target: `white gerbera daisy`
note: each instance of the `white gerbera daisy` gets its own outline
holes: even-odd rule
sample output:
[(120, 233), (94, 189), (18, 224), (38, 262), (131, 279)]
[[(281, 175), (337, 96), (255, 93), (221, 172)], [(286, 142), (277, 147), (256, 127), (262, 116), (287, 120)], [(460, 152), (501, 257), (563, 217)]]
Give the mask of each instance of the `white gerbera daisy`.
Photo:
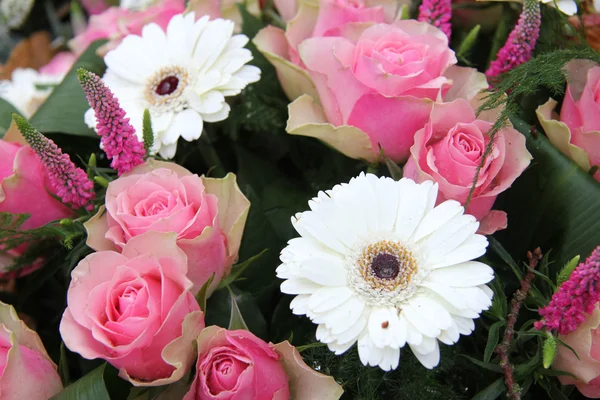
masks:
[[(155, 135), (153, 153), (158, 152), (164, 158), (174, 157), (179, 136), (188, 141), (199, 139), (205, 122), (214, 122), (227, 119), (230, 108), (224, 97), (237, 95), (250, 83), (258, 81), (260, 77), (260, 68), (246, 65), (252, 58), (251, 52), (244, 48), (249, 39), (244, 35), (233, 35), (234, 21), (219, 19), (209, 21), (208, 15), (195, 22), (194, 12), (173, 16), (165, 32), (155, 22), (144, 26), (141, 36), (128, 35), (117, 48), (107, 53), (105, 60), (108, 67), (103, 80), (119, 100), (121, 106), (125, 111), (141, 140), (142, 137), (142, 120), (144, 109), (149, 110)], [(86, 114), (86, 123), (91, 127), (95, 127), (94, 111), (90, 109)]]
[(440, 362), (438, 341), (450, 345), (458, 341), (460, 334), (468, 336), (474, 329), (474, 319), (491, 306), (492, 292), (485, 284), (493, 279), (493, 271), (489, 266), (472, 260), (484, 254), (487, 246), (486, 237), (476, 234), (479, 225), (473, 216), (463, 214), (464, 208), (456, 201), (448, 200), (434, 207), (439, 187), (430, 181), (419, 184), (405, 178), (399, 181), (362, 174), (348, 183), (339, 185), (308, 202), (311, 210), (296, 215), (291, 222), (302, 237), (291, 239), (280, 255), (282, 263), (277, 269), (278, 277), (286, 280), (281, 285), (282, 292), (296, 295), (290, 306), (295, 315), (307, 315), (317, 326), (316, 337), (338, 355), (345, 352), (357, 342), (360, 359), (364, 365), (378, 366), (387, 371), (398, 367), (401, 348), (407, 343), (422, 364), (431, 369)]
[(26, 118), (30, 118), (49, 95), (54, 87), (62, 81), (64, 75), (53, 75), (41, 73), (31, 68), (16, 68), (11, 75), (11, 80), (0, 80), (0, 97), (8, 102), (12, 105)]

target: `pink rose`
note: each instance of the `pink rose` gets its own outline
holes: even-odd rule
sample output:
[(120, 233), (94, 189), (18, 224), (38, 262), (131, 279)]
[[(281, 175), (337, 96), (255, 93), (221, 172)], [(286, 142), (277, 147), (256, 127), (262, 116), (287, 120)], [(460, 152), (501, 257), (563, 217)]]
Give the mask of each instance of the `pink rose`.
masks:
[[(31, 149), (20, 135), (13, 137), (10, 129), (4, 139), (0, 139), (0, 212), (6, 212), (16, 214), (30, 214), (30, 218), (23, 223), (21, 229), (34, 229), (53, 221), (72, 216), (74, 212), (52, 196), (57, 194), (50, 184), (45, 168)], [(25, 275), (42, 266), (43, 262), (37, 262), (30, 266), (16, 270), (11, 271), (10, 267), (14, 264), (15, 258), (23, 254), (28, 247), (26, 244), (7, 250), (0, 249), (0, 278), (7, 279)]]
[(57, 368), (48, 355), (37, 333), (27, 327), (25, 323), (20, 320), (13, 306), (0, 302), (0, 395), (3, 400), (42, 399), (48, 399), (60, 392), (63, 388), (60, 377), (57, 372)]
[(588, 398), (600, 398), (600, 308), (597, 306), (594, 312), (573, 332), (565, 336), (559, 335), (559, 339), (572, 348), (577, 354), (577, 356), (568, 348), (559, 344), (557, 354), (552, 366), (553, 369), (566, 372), (575, 375), (576, 379), (565, 375), (559, 376), (558, 378), (562, 384), (575, 384), (581, 393)]
[(196, 374), (191, 387), (183, 400), (207, 400), (211, 399), (230, 400), (252, 399), (257, 400), (317, 399), (324, 400), (336, 400), (343, 394), (342, 388), (330, 377), (318, 373), (307, 366), (296, 349), (287, 342), (283, 342), (276, 345), (266, 343), (248, 331), (242, 330), (229, 331), (214, 325), (203, 330), (197, 339), (198, 357), (196, 364)]
[[(433, 180), (439, 184), (438, 204), (450, 198), (456, 200), (464, 205), (467, 199), (479, 164), (490, 141), (488, 134), (496, 118), (495, 114), (487, 120), (477, 118), (473, 106), (464, 100), (458, 99), (449, 103), (435, 104), (428, 121), (423, 128), (417, 131), (414, 138), (414, 143), (410, 149), (411, 156), (404, 168), (404, 175), (420, 183), (426, 180)], [(507, 221), (506, 213), (499, 211), (490, 211), (498, 194), (506, 190), (525, 169), (532, 158), (526, 148), (524, 136), (511, 127), (500, 129), (497, 134), (490, 154), (486, 159), (480, 171), (476, 187), (466, 212), (472, 214), (481, 222), (479, 232), (485, 234), (490, 234), (497, 230), (506, 228)], [(485, 118), (484, 113), (479, 118)]]
[(138, 11), (117, 7), (111, 7), (99, 14), (91, 16), (89, 22), (87, 29), (69, 42), (69, 46), (76, 55), (81, 54), (93, 42), (100, 39), (109, 39), (109, 42), (98, 49), (99, 55), (104, 55), (110, 50), (115, 48), (125, 36), (132, 34), (140, 35), (143, 27), (147, 24), (153, 22), (158, 24), (161, 28), (166, 29), (169, 22), (172, 17), (185, 11), (185, 0), (159, 0), (149, 7), (143, 10)]
[(70, 52), (64, 51), (56, 54), (49, 63), (39, 69), (39, 72), (44, 74), (56, 76), (65, 76), (68, 71), (70, 70), (77, 58), (74, 54)]
[[(537, 109), (538, 118), (549, 140), (564, 154), (570, 158), (587, 172), (594, 165), (600, 166), (600, 66), (587, 60), (576, 60), (567, 64), (568, 76), (567, 80), (568, 84), (560, 114), (560, 120), (554, 119), (552, 114), (557, 103), (552, 99)], [(600, 182), (600, 171), (593, 176)]]
[(385, 22), (390, 23), (396, 19), (402, 3), (407, 3), (403, 0), (315, 0), (285, 1), (285, 0), (276, 1), (276, 5), (285, 20), (289, 21), (285, 31), (270, 25), (262, 29), (253, 40), (257, 47), (275, 67), (284, 91), (290, 100), (294, 100), (303, 94), (308, 94), (316, 99), (316, 90), (307, 72), (298, 52), (298, 46), (305, 40), (312, 37), (335, 36), (342, 36), (347, 23), (378, 23)]
[(455, 66), (456, 60), (454, 53), (448, 46), (448, 39), (444, 33), (431, 25), (411, 20), (404, 20), (389, 24), (379, 24), (368, 27), (363, 24), (349, 24), (344, 27), (345, 37), (324, 37), (307, 39), (299, 45), (300, 55), (318, 92), (317, 97), (301, 96), (290, 105), (287, 132), (291, 134), (316, 137), (350, 157), (376, 161), (382, 148), (386, 156), (397, 162), (406, 161), (416, 133), (428, 120), (434, 101), (442, 100), (447, 101), (457, 98), (471, 98), (487, 85), (485, 77), (474, 69)]
[(185, 252), (188, 258), (188, 277), (194, 284), (194, 294), (214, 273), (214, 279), (209, 291), (209, 295), (230, 271), (232, 265), (237, 259), (242, 234), (250, 203), (240, 191), (236, 183), (235, 175), (231, 174), (222, 179), (200, 177), (173, 163), (149, 161), (109, 184), (106, 194), (106, 210), (102, 209), (98, 214), (85, 224), (88, 234), (87, 244), (95, 250), (121, 250), (131, 239), (148, 231), (176, 232), (178, 246)]
[(189, 0), (187, 11), (195, 12), (198, 17), (208, 15), (211, 19), (222, 18), (234, 21), (236, 25), (235, 32), (241, 32), (242, 18), (238, 6), (239, 5), (243, 4), (248, 12), (253, 16), (260, 17), (261, 13), (260, 0)]
[(189, 371), (194, 358), (193, 341), (204, 326), (203, 315), (196, 300), (190, 291), (193, 283), (186, 278), (187, 268), (187, 256), (176, 244), (176, 233), (147, 232), (130, 240), (124, 247), (121, 254), (111, 251), (102, 251), (93, 253), (82, 260), (72, 272), (70, 285), (67, 294), (67, 306), (60, 324), (60, 332), (66, 347), (88, 359), (103, 358), (120, 370), (120, 376), (138, 386), (148, 386), (163, 385), (178, 380)]

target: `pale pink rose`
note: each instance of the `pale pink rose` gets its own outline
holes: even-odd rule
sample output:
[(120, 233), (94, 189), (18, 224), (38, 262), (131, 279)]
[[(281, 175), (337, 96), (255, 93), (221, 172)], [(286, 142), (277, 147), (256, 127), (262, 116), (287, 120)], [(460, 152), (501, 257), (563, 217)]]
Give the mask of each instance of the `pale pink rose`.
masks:
[(298, 4), (297, 0), (274, 0), (274, 4), (283, 21), (288, 22), (293, 19), (296, 14), (298, 10)]
[(289, 107), (288, 133), (299, 135), (317, 137), (352, 158), (362, 158), (372, 162), (378, 160), (381, 148), (387, 157), (399, 163), (406, 160), (416, 132), (423, 127), (428, 120), (434, 101), (449, 101), (455, 98), (470, 98), (487, 86), (484, 76), (473, 69), (454, 66), (456, 59), (454, 53), (448, 46), (448, 39), (444, 33), (430, 24), (409, 20), (404, 20), (389, 24), (377, 24), (369, 27), (362, 24), (349, 24), (345, 26), (345, 37), (324, 37), (307, 39), (298, 46), (300, 54), (319, 95), (314, 99), (298, 98)]
[(117, 7), (111, 7), (99, 14), (91, 16), (89, 22), (87, 29), (81, 34), (77, 36), (69, 42), (69, 46), (76, 55), (80, 54), (93, 42), (100, 39), (107, 39), (110, 41), (99, 48), (98, 53), (102, 56), (119, 44), (124, 37), (131, 34), (140, 35), (143, 27), (147, 24), (153, 22), (165, 30), (172, 16), (185, 12), (185, 0), (158, 0), (149, 7), (142, 10), (133, 10)]
[(37, 333), (27, 327), (25, 323), (20, 320), (13, 306), (0, 302), (0, 397), (4, 400), (41, 399), (48, 399), (60, 392), (63, 387), (56, 366), (48, 355)]
[[(464, 205), (468, 197), (477, 170), (490, 139), (488, 133), (494, 123), (494, 119), (488, 120), (478, 119), (472, 105), (462, 98), (449, 103), (436, 103), (425, 126), (416, 132), (413, 145), (410, 149), (411, 156), (404, 168), (404, 176), (412, 179), (419, 183), (429, 179), (438, 183), (439, 187), (438, 203), (451, 199), (456, 200)], [(481, 222), (479, 232), (483, 234), (491, 234), (497, 230), (506, 228), (507, 222), (506, 212), (491, 210), (498, 195), (510, 187), (526, 168), (532, 158), (526, 148), (524, 136), (511, 127), (506, 127), (497, 132), (491, 151), (479, 173), (476, 187), (466, 212), (473, 215)]]
[[(568, 84), (560, 114), (559, 121), (554, 118), (553, 111), (557, 103), (551, 99), (546, 103), (538, 108), (537, 112), (538, 118), (546, 134), (554, 146), (574, 161), (586, 171), (595, 166), (600, 166), (600, 66), (587, 60), (576, 60), (567, 64), (568, 76), (567, 80)], [(600, 171), (593, 176), (600, 182)]]
[(39, 69), (39, 72), (44, 74), (56, 76), (64, 76), (70, 70), (77, 58), (74, 54), (70, 52), (64, 51), (56, 54), (49, 63)]
[(287, 342), (283, 342), (276, 345), (266, 343), (248, 331), (244, 330), (229, 331), (214, 325), (203, 330), (197, 339), (198, 357), (196, 364), (196, 374), (189, 391), (182, 400), (207, 400), (211, 399), (228, 400), (239, 400), (244, 399), (267, 400), (308, 399), (333, 400), (340, 398), (344, 390), (330, 377), (318, 373), (307, 366), (296, 349)]
[(121, 254), (111, 251), (102, 251), (93, 253), (82, 260), (71, 273), (71, 281), (67, 294), (67, 306), (60, 324), (60, 332), (66, 347), (88, 359), (103, 358), (121, 371), (120, 376), (139, 386), (150, 386), (163, 385), (178, 380), (189, 371), (194, 358), (193, 341), (204, 326), (203, 315), (196, 300), (190, 291), (192, 283), (187, 277), (187, 256), (176, 244), (177, 235), (173, 233), (148, 232), (130, 240), (124, 247)]
[(190, 0), (188, 3), (187, 11), (194, 12), (198, 17), (208, 15), (211, 19), (222, 18), (234, 21), (236, 25), (235, 32), (241, 32), (242, 18), (238, 6), (243, 4), (247, 12), (256, 17), (260, 17), (261, 13), (260, 0)]
[(595, 310), (576, 330), (569, 334), (564, 336), (560, 335), (558, 338), (573, 349), (578, 354), (576, 355), (568, 348), (559, 344), (557, 354), (552, 366), (553, 369), (566, 372), (574, 375), (576, 379), (566, 375), (559, 376), (558, 378), (563, 385), (575, 384), (581, 393), (588, 398), (600, 398), (600, 308), (597, 306)]
[(308, 38), (328, 36), (342, 36), (346, 25), (353, 23), (390, 23), (397, 19), (400, 6), (405, 0), (301, 0), (297, 2), (275, 2), (285, 19), (289, 21), (285, 31), (270, 25), (262, 29), (253, 40), (257, 47), (275, 67), (280, 81), (285, 92), (289, 99), (293, 100), (303, 94), (308, 94), (314, 97), (315, 90), (313, 85), (298, 52), (298, 45)]
[[(22, 137), (7, 134), (4, 139), (0, 139), (0, 212), (6, 212), (16, 214), (30, 214), (30, 218), (23, 223), (21, 229), (34, 229), (53, 221), (72, 216), (74, 212), (52, 196), (57, 193), (49, 182), (46, 170), (30, 147), (24, 143)], [(10, 270), (16, 259), (29, 247), (25, 244), (7, 251), (0, 250), (0, 278), (7, 279), (25, 275), (42, 266), (43, 262), (36, 262), (29, 266), (15, 270)]]
[(118, 250), (123, 248), (131, 239), (148, 231), (171, 232), (176, 233), (178, 246), (185, 251), (188, 258), (188, 277), (194, 284), (194, 294), (214, 274), (213, 282), (208, 292), (212, 293), (222, 279), (229, 274), (232, 265), (237, 259), (243, 229), (250, 203), (240, 191), (236, 183), (235, 175), (231, 174), (222, 179), (200, 177), (173, 163), (152, 161), (132, 169), (132, 171), (109, 184), (106, 194), (105, 207), (98, 214), (85, 224), (88, 234), (87, 244), (95, 250)]

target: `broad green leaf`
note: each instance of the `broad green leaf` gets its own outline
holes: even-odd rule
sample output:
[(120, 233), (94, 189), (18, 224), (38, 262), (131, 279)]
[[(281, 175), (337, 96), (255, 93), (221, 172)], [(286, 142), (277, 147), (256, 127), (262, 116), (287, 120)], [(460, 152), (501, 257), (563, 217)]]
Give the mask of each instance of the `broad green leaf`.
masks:
[(246, 324), (238, 306), (235, 297), (234, 293), (230, 289), (231, 307), (230, 320), (228, 330), (235, 330), (240, 329), (249, 330)]
[(60, 349), (60, 358), (58, 366), (58, 371), (64, 386), (70, 384), (70, 378), (68, 364), (66, 348), (64, 342), (61, 342)]
[(472, 400), (492, 400), (496, 399), (506, 391), (506, 387), (504, 381), (504, 377), (499, 378), (483, 390), (475, 395)]
[(467, 35), (461, 43), (457, 52), (457, 58), (462, 59), (468, 57), (471, 52), (477, 41), (480, 29), (480, 25), (476, 25)]
[(104, 381), (104, 372), (107, 364), (105, 363), (66, 388), (61, 392), (53, 397), (52, 400), (110, 400), (110, 397)]
[(84, 123), (84, 113), (90, 108), (78, 80), (77, 73), (77, 68), (83, 68), (102, 76), (106, 68), (103, 59), (96, 55), (97, 48), (104, 44), (106, 40), (100, 40), (91, 44), (75, 63), (62, 82), (56, 87), (48, 98), (30, 119), (31, 124), (42, 133), (60, 133), (95, 137), (96, 133)]
[(504, 321), (498, 321), (490, 326), (488, 336), (488, 340), (485, 349), (483, 361), (488, 364), (499, 341), (499, 332), (500, 328), (504, 325)]
[(495, 207), (506, 211), (508, 215), (508, 228), (495, 235), (510, 254), (523, 255), (529, 250), (540, 247), (544, 253), (551, 249), (556, 261), (549, 267), (552, 274), (559, 268), (578, 254), (585, 258), (600, 242), (600, 184), (561, 153), (540, 133), (535, 138), (530, 132), (529, 126), (519, 119), (513, 119), (514, 126), (526, 136), (528, 148), (534, 159), (531, 165), (504, 195), (499, 198)]
[(389, 171), (392, 178), (397, 181), (401, 179), (403, 176), (403, 172), (401, 167), (393, 161), (386, 156), (384, 156), (385, 163)]

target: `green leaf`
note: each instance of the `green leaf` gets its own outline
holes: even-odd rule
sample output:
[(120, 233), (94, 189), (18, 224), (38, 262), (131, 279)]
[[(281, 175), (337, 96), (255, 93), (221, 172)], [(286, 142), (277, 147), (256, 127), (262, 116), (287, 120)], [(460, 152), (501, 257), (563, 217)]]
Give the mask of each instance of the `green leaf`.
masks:
[(231, 308), (230, 320), (228, 330), (236, 330), (238, 329), (249, 330), (244, 320), (237, 303), (235, 299), (235, 295), (230, 288)]
[(465, 354), (460, 354), (458, 355), (467, 359), (476, 365), (482, 368), (495, 372), (499, 373), (503, 373), (503, 371), (501, 367), (497, 364), (483, 362), (477, 359), (472, 357)]
[(154, 144), (154, 134), (151, 120), (149, 110), (145, 108), (143, 115), (143, 128), (142, 126), (143, 134), (143, 142), (146, 153), (146, 155), (150, 154), (150, 150)]
[(64, 386), (70, 384), (70, 379), (66, 349), (64, 342), (61, 342), (60, 351), (60, 358), (58, 366), (58, 371)]
[(104, 372), (107, 364), (105, 363), (66, 388), (58, 394), (51, 398), (51, 400), (110, 400), (110, 397), (104, 381)]
[(230, 321), (232, 304), (230, 290), (234, 293), (234, 298), (240, 312), (240, 314), (244, 316), (244, 320), (250, 331), (257, 336), (265, 340), (269, 339), (267, 332), (267, 325), (264, 317), (257, 305), (255, 296), (240, 290), (236, 286), (232, 285), (225, 289), (216, 290), (207, 301), (207, 305), (205, 317), (206, 326), (215, 325), (228, 328)]
[(236, 4), (239, 10), (240, 14), (242, 18), (242, 33), (246, 35), (247, 37), (251, 39), (264, 27), (263, 23), (259, 19), (248, 12), (246, 8), (243, 4)]
[(543, 364), (544, 368), (549, 369), (552, 364), (555, 358), (557, 351), (557, 343), (554, 337), (549, 333), (543, 345)]
[(89, 108), (88, 102), (80, 85), (78, 79), (77, 68), (83, 68), (96, 74), (102, 76), (106, 68), (103, 59), (96, 54), (97, 49), (107, 41), (101, 39), (91, 44), (75, 63), (62, 82), (56, 87), (48, 98), (30, 119), (31, 124), (43, 133), (59, 133), (95, 137), (96, 133), (84, 123), (84, 114)]
[(262, 255), (266, 253), (270, 249), (265, 249), (258, 254), (248, 259), (242, 263), (236, 265), (232, 267), (231, 273), (224, 279), (223, 279), (219, 285), (219, 289), (224, 288), (235, 282), (238, 278), (246, 269), (249, 266), (255, 261), (259, 259)]
[(480, 29), (480, 25), (476, 25), (476, 26), (472, 28), (460, 45), (457, 53), (457, 58), (462, 59), (468, 57), (474, 46), (476, 44)]
[(14, 113), (18, 114), (19, 112), (13, 105), (9, 103), (5, 100), (0, 98), (0, 138), (3, 137), (6, 132), (9, 128), (12, 122), (12, 114)]
[(512, 118), (513, 125), (526, 136), (528, 148), (534, 158), (534, 162), (497, 202), (497, 208), (507, 211), (510, 221), (507, 229), (497, 233), (496, 237), (511, 254), (526, 254), (526, 251), (539, 247), (544, 251), (552, 249), (556, 260), (550, 270), (566, 263), (576, 254), (587, 255), (600, 243), (600, 184), (555, 148), (545, 136), (539, 134), (535, 137), (530, 133), (529, 125), (518, 119)]
[(384, 156), (385, 163), (389, 171), (392, 178), (397, 181), (401, 179), (403, 176), (402, 168), (397, 164), (386, 156)]
[(571, 274), (578, 265), (580, 259), (580, 255), (577, 255), (574, 257), (563, 266), (557, 277), (557, 286), (561, 286), (564, 282), (568, 280)]
[(502, 326), (504, 326), (504, 321), (498, 321), (491, 325), (488, 335), (488, 340), (485, 348), (483, 361), (488, 364), (499, 341), (499, 331)]
[(496, 276), (490, 285), (494, 293), (494, 296), (492, 300), (492, 305), (488, 311), (499, 320), (503, 320), (506, 318), (508, 305), (507, 302), (507, 298), (502, 284), (499, 276)]
[(321, 342), (313, 342), (315, 343), (310, 343), (306, 345), (301, 346), (297, 346), (296, 348), (298, 352), (302, 352), (308, 349), (315, 348), (323, 347), (327, 345), (326, 344)]
[(497, 399), (500, 395), (506, 391), (506, 387), (504, 381), (504, 377), (499, 378), (483, 390), (476, 394), (471, 400), (492, 400)]
[(517, 264), (506, 250), (498, 240), (492, 236), (488, 236), (489, 245), (489, 249), (493, 251), (511, 268), (520, 282), (523, 278), (523, 274), (519, 268)]
[(197, 294), (196, 299), (198, 302), (202, 311), (206, 312), (207, 293), (208, 289), (213, 281), (215, 276), (214, 272), (201, 288)]

